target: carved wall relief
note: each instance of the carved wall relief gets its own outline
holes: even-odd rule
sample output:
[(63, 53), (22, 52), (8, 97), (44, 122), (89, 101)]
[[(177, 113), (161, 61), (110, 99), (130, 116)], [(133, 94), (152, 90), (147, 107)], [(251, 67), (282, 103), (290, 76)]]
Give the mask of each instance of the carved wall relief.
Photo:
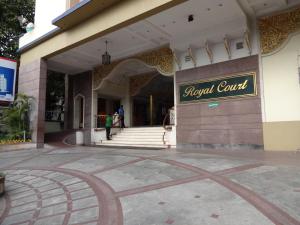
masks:
[(261, 40), (261, 48), (263, 54), (268, 54), (276, 50), (288, 39), (289, 35), (299, 30), (300, 30), (300, 7), (291, 11), (279, 14), (279, 15), (270, 16), (259, 19), (258, 23), (259, 25)]
[(106, 78), (112, 71), (115, 67), (116, 66), (121, 62), (119, 61), (115, 61), (108, 65), (102, 65), (95, 68), (94, 67), (93, 76), (93, 87), (94, 89), (98, 87), (104, 78)]
[(172, 75), (174, 72), (173, 68), (174, 68), (173, 56), (172, 51), (170, 48), (163, 48), (149, 52), (143, 53), (132, 58), (134, 58), (139, 59), (148, 65), (152, 67), (155, 67), (161, 74), (166, 75)]
[(96, 89), (101, 84), (102, 80), (108, 76), (119, 64), (128, 60), (133, 59), (139, 60), (144, 63), (148, 66), (152, 68), (154, 68), (159, 72), (164, 75), (170, 75), (174, 74), (174, 72), (173, 67), (174, 69), (173, 55), (171, 49), (165, 47), (157, 50), (152, 51), (139, 54), (130, 58), (120, 60), (113, 62), (109, 65), (102, 65), (95, 68), (94, 67), (93, 76), (93, 88)]

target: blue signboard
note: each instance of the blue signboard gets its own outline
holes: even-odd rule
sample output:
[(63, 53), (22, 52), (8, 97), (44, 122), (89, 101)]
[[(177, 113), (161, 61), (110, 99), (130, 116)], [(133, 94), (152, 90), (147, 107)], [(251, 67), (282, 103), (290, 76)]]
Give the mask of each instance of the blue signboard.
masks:
[(10, 99), (12, 95), (13, 97), (14, 81), (14, 75), (15, 71), (14, 70), (9, 68), (5, 68), (0, 66), (0, 94), (1, 98), (7, 98), (8, 96)]
[(0, 58), (0, 101), (13, 101), (14, 99), (14, 89), (15, 81), (16, 67), (16, 63), (11, 60)]

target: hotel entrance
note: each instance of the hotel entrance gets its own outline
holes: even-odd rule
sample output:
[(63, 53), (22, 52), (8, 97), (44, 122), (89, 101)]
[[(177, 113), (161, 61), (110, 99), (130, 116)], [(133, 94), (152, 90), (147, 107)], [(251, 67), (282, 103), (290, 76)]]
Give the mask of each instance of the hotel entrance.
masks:
[[(109, 67), (102, 66), (96, 69), (93, 74), (94, 78), (94, 112), (96, 117), (110, 113), (115, 114), (120, 106), (122, 104), (125, 112), (124, 118), (126, 127), (136, 127), (163, 126), (164, 120), (168, 123), (169, 120), (164, 118), (168, 116), (168, 110), (174, 106), (174, 76), (163, 71), (160, 66), (157, 68), (147, 64), (142, 60), (134, 58), (129, 58)], [(101, 127), (98, 120), (95, 126), (97, 127)], [(163, 60), (159, 58), (157, 60), (158, 65)], [(146, 56), (154, 54), (144, 53)], [(161, 52), (161, 50), (156, 51)]]
[(174, 106), (174, 92), (173, 77), (169, 77), (157, 74), (152, 79), (146, 86), (140, 89), (139, 93), (138, 93), (132, 97), (132, 127), (147, 126), (162, 126), (165, 118), (169, 109)]
[(121, 104), (120, 103), (120, 99), (111, 98), (105, 97), (98, 97), (97, 102), (97, 126), (98, 128), (103, 127), (105, 127), (105, 121), (106, 115), (110, 114), (114, 114), (119, 111), (118, 110)]

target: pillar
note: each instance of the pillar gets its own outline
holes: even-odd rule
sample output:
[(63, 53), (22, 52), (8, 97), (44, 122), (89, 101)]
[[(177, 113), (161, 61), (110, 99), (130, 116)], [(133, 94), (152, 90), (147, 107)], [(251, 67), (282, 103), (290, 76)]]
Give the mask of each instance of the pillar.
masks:
[(34, 101), (33, 106), (30, 113), (30, 125), (32, 133), (32, 142), (35, 143), (37, 148), (42, 148), (44, 145), (45, 120), (45, 114), (46, 92), (47, 70), (47, 63), (42, 59), (40, 59), (25, 65), (20, 66), (19, 71), (19, 87), (18, 92), (34, 97)]
[(68, 130), (69, 125), (68, 121), (69, 117), (69, 106), (68, 108), (69, 102), (69, 75), (67, 74), (65, 74), (65, 88), (64, 105), (64, 130)]

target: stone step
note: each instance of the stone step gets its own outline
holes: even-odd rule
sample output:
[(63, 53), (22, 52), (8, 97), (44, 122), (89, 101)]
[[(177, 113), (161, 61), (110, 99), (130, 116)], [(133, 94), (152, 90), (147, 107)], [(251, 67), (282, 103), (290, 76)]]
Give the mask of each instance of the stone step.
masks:
[(136, 135), (144, 137), (151, 136), (163, 136), (164, 133), (162, 132), (120, 132), (122, 133), (118, 133), (118, 135), (125, 136), (138, 136)]
[(118, 134), (118, 135), (123, 136), (136, 136), (136, 135), (144, 137), (151, 136), (161, 136), (165, 133), (161, 132), (121, 132), (119, 133)]
[(121, 130), (123, 131), (121, 132), (162, 132), (166, 131), (162, 128), (126, 128)]
[(163, 146), (163, 142), (162, 140), (158, 141), (152, 141), (138, 140), (132, 141), (128, 140), (130, 141), (122, 140), (114, 140), (115, 139), (108, 141), (109, 140), (105, 140), (101, 142), (105, 144), (108, 143), (124, 144), (162, 144)]
[(162, 139), (165, 131), (163, 127), (135, 127), (133, 128), (126, 128), (121, 130), (121, 132), (114, 135), (113, 136), (112, 140), (109, 141), (105, 140), (101, 142), (103, 143), (97, 143), (97, 145), (108, 146), (117, 146), (138, 147), (146, 147), (165, 148), (168, 146), (164, 144)]
[(119, 147), (139, 147), (144, 148), (142, 147), (147, 148), (158, 148), (163, 149), (167, 148), (167, 146), (160, 144), (134, 144), (118, 143), (109, 142), (111, 143), (105, 143), (101, 142), (103, 143), (96, 143), (97, 146), (101, 146), (106, 147), (104, 146)]
[(161, 126), (156, 126), (152, 127), (128, 127), (124, 129), (150, 129), (148, 130), (153, 129), (165, 129)]
[(149, 141), (154, 140), (152, 141), (162, 140), (162, 136), (154, 136), (156, 137), (150, 136), (145, 137), (137, 136), (124, 136), (116, 135), (118, 136), (113, 136), (113, 140), (126, 140), (131, 141), (140, 140)]

